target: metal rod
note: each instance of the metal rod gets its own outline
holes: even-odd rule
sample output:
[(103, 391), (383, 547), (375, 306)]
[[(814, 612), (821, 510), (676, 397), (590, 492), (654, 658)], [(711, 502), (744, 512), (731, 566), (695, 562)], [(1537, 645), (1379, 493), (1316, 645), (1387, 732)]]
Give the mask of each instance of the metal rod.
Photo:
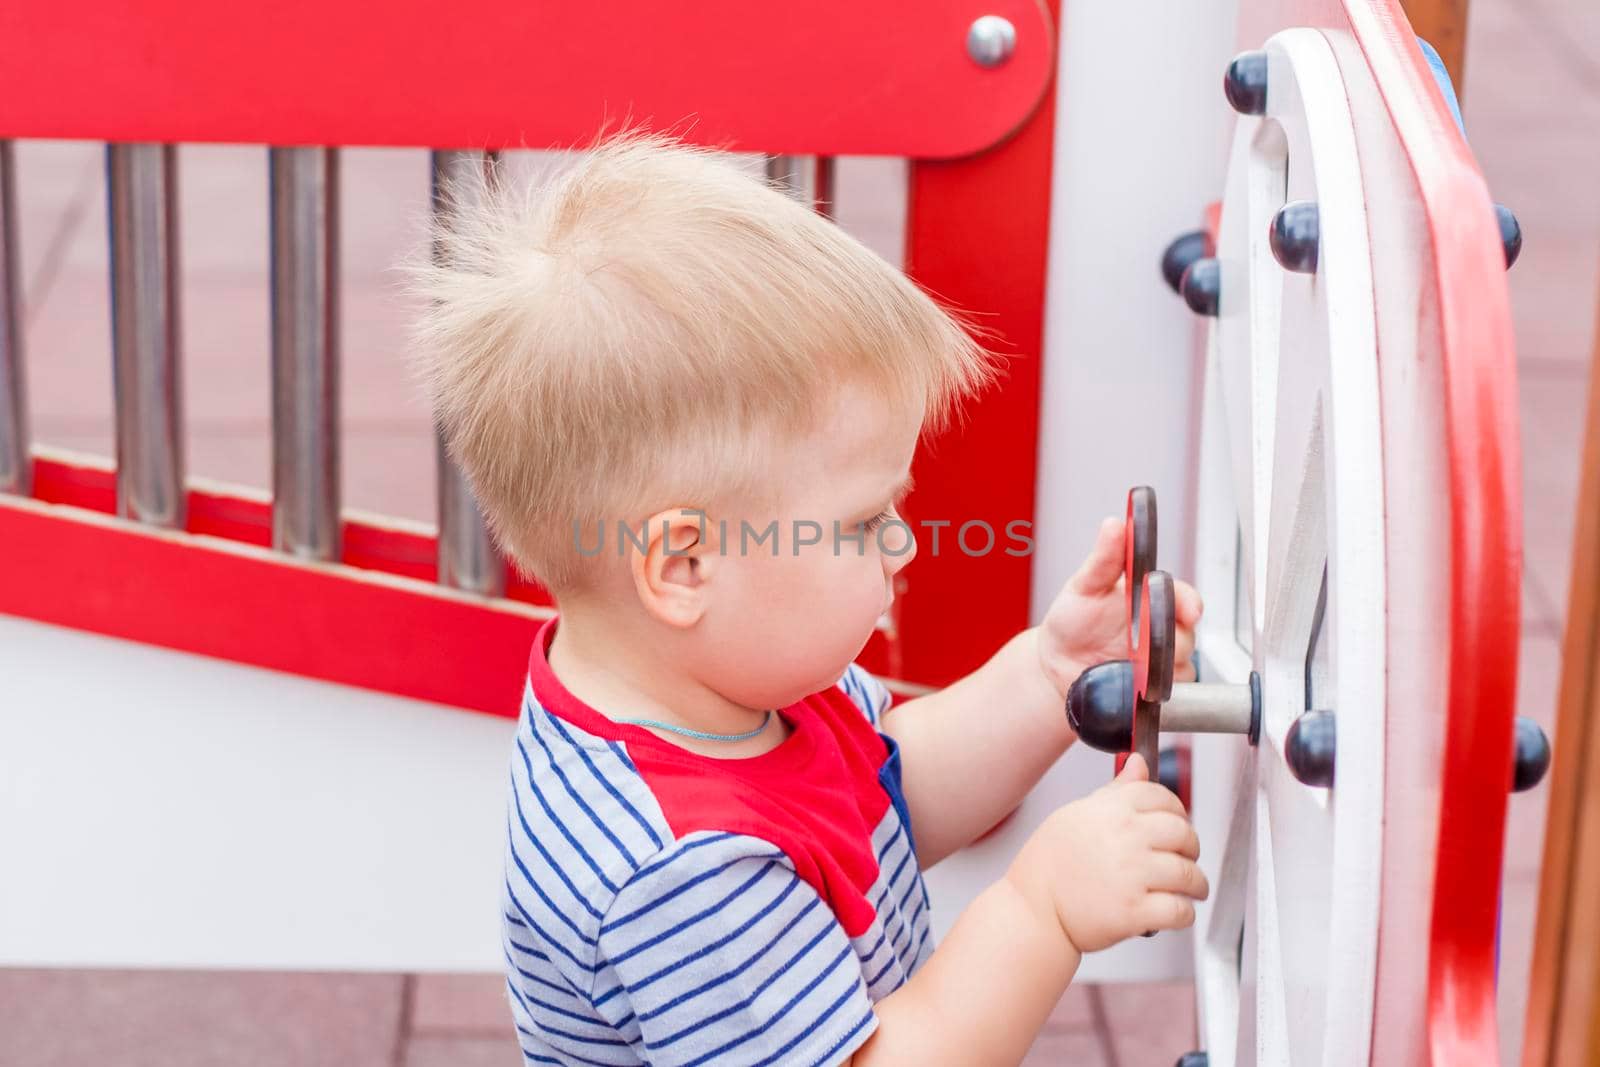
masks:
[(1251, 729), (1253, 706), (1251, 687), (1245, 684), (1194, 683), (1178, 683), (1173, 686), (1171, 697), (1161, 706), (1161, 731), (1176, 733), (1221, 733), (1248, 734)]
[(833, 158), (810, 155), (775, 155), (766, 158), (766, 174), (769, 179), (779, 183), (795, 198), (813, 208), (831, 214)]
[(167, 527), (182, 527), (185, 517), (182, 435), (181, 347), (178, 266), (176, 148), (170, 144), (113, 144), (106, 146), (110, 256), (113, 366), (116, 419), (117, 503), (120, 516)]
[[(436, 434), (439, 532), (437, 552), (438, 579), (441, 584), (486, 596), (504, 595), (507, 573), (462, 470), (450, 457), (442, 434)], [(497, 155), (474, 151), (436, 151), (432, 153), (432, 203), (435, 213), (446, 213), (458, 199), (486, 187), (493, 178)], [(481, 173), (483, 184), (475, 180)]]
[(18, 217), (16, 211), (13, 144), (8, 140), (0, 140), (0, 492), (29, 495), (31, 491), (31, 469), (24, 369), (24, 346), (18, 263)]
[(335, 149), (318, 147), (270, 148), (271, 276), (273, 413), (273, 545), (278, 550), (304, 559), (334, 561), (340, 558), (340, 519), (338, 233), (338, 157)]

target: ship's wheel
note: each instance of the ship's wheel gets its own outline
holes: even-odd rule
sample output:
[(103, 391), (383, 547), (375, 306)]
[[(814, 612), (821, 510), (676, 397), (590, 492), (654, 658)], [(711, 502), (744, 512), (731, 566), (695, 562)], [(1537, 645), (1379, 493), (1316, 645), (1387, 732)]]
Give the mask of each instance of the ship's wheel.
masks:
[(1387, 570), (1384, 534), (1384, 463), (1406, 461), (1383, 450), (1368, 224), (1352, 122), (1333, 55), (1321, 33), (1297, 30), (1278, 35), (1263, 52), (1240, 58), (1230, 83), (1248, 112), (1236, 131), (1218, 235), (1218, 315), (1208, 344), (1196, 531), (1196, 583), (1209, 607), (1197, 640), (1206, 681), (1247, 686), (1254, 671), (1262, 693), (1259, 744), (1228, 735), (1196, 735), (1191, 766), (1198, 794), (1194, 814), (1214, 892), (1197, 918), (1196, 975), (1202, 1045), (1212, 1064), (1362, 1064), (1368, 1060), (1379, 936), (1384, 790)]
[[(1213, 255), (1191, 259), (1179, 286), (1192, 309), (1213, 318), (1207, 342), (1197, 493), (1196, 584), (1207, 606), (1197, 636), (1199, 684), (1171, 682), (1171, 577), (1157, 568), (1155, 494), (1143, 486), (1130, 493), (1127, 566), (1131, 624), (1128, 660), (1091, 668), (1074, 688), (1068, 710), (1082, 739), (1095, 747), (1154, 755), (1164, 737), (1191, 732), (1191, 809), (1213, 894), (1198, 910), (1194, 946), (1200, 1049), (1179, 1062), (1210, 1067), (1369, 1064), (1381, 997), (1384, 1025), (1422, 1032), (1429, 1008), (1425, 970), (1433, 944), (1425, 894), (1452, 890), (1434, 883), (1434, 855), (1386, 847), (1386, 832), (1417, 823), (1420, 795), (1433, 798), (1426, 817), (1438, 820), (1443, 703), (1420, 714), (1396, 701), (1423, 677), (1438, 681), (1449, 638), (1449, 600), (1432, 628), (1411, 625), (1414, 612), (1389, 610), (1449, 558), (1449, 522), (1389, 524), (1395, 480), (1447, 469), (1443, 433), (1396, 433), (1380, 387), (1380, 318), (1356, 130), (1334, 49), (1321, 32), (1295, 28), (1236, 60), (1225, 79), (1230, 102), (1239, 113)], [(1420, 961), (1415, 982), (1380, 984), (1379, 959)], [(1542, 774), (1541, 738), (1528, 738), (1517, 772), (1523, 788)], [(1448, 482), (1416, 509), (1448, 515)], [(1397, 767), (1420, 767), (1412, 787), (1395, 788)], [(1393, 904), (1422, 894), (1421, 922)], [(1506, 790), (1509, 769), (1482, 788)]]

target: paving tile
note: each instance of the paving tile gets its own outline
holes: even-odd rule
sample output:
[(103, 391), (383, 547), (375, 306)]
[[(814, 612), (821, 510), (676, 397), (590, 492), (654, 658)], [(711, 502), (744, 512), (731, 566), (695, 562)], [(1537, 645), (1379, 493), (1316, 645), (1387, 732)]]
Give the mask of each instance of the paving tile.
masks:
[(190, 1067), (215, 1064), (236, 1067), (388, 1067), (394, 1062), (400, 1014), (401, 977), (392, 975), (92, 971), (76, 970), (0, 970), (0, 1063), (29, 1067), (76, 1067), (88, 1063), (115, 1063), (120, 1067)]
[(498, 974), (424, 974), (415, 976), (412, 983), (410, 1024), (413, 1034), (431, 1031), (443, 1031), (458, 1035), (505, 1036), (511, 1032), (513, 1025), (508, 1001), (505, 976)]
[(424, 424), (412, 428), (368, 429), (347, 426), (343, 442), (343, 493), (346, 507), (429, 523), (436, 522), (437, 453), (431, 430)]
[(1561, 62), (1586, 83), (1592, 94), (1600, 94), (1600, 9), (1589, 0), (1529, 0), (1515, 6), (1527, 21), (1542, 31), (1551, 44), (1551, 59)]
[(15, 143), (20, 276), (24, 303), (41, 300), (64, 261), (66, 249), (79, 229), (92, 224), (96, 211), (104, 211), (98, 198), (103, 195), (103, 148), (93, 142), (27, 141)]
[(1586, 376), (1581, 369), (1573, 375), (1531, 378), (1521, 382), (1520, 405), (1522, 416), (1524, 557), (1526, 575), (1537, 591), (1536, 601), (1554, 606), (1558, 621), (1564, 618), (1569, 586), (1581, 451), (1583, 444), (1587, 398)]
[(1092, 1027), (1094, 1023), (1094, 1013), (1092, 1003), (1093, 987), (1086, 983), (1079, 982), (1070, 986), (1052, 1013), (1047, 1023), (1047, 1027), (1053, 1029), (1070, 1029)]
[(1521, 1061), (1521, 1046), (1525, 1028), (1528, 987), (1537, 911), (1539, 886), (1537, 873), (1508, 880), (1504, 888), (1501, 906), (1500, 944), (1497, 981), (1497, 1020), (1500, 1034), (1501, 1064), (1505, 1067), (1516, 1067)]
[[(1585, 373), (1592, 358), (1597, 301), (1600, 290), (1600, 229), (1565, 232), (1559, 229), (1537, 229), (1532, 224), (1524, 230), (1524, 246), (1518, 261), (1508, 275), (1520, 376), (1525, 381), (1560, 375)], [(1600, 172), (1591, 181), (1600, 187)]]
[(510, 1036), (495, 1038), (422, 1036), (415, 1036), (407, 1043), (403, 1060), (404, 1067), (521, 1067), (524, 1061), (516, 1041)]
[(1197, 1030), (1194, 987), (1190, 980), (1117, 984), (1103, 987), (1107, 1026), (1114, 1043), (1119, 1063), (1125, 1067), (1147, 1067), (1172, 1063), (1182, 1054), (1195, 1048)]
[(1039, 1036), (1022, 1062), (1022, 1067), (1115, 1067), (1106, 1057), (1100, 1038), (1092, 1030), (1047, 1030)]

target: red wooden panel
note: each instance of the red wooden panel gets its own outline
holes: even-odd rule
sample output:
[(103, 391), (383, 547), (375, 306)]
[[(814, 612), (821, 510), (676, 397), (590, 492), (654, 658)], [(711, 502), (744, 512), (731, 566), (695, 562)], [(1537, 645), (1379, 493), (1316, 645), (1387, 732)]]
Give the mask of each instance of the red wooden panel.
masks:
[[(1054, 25), (1039, 0), (907, 0), (894, 2), (782, 4), (724, 0), (677, 4), (457, 1), (399, 0), (380, 6), (349, 0), (289, 0), (269, 5), (218, 4), (201, 0), (142, 0), (138, 3), (21, 0), (0, 7), (0, 136), (137, 141), (207, 141), (488, 148), (567, 145), (587, 141), (604, 124), (628, 120), (682, 129), (695, 141), (769, 152), (957, 157), (982, 150), (1021, 125), (1038, 104), (1054, 65)], [(1008, 17), (1018, 30), (1015, 54), (997, 69), (980, 68), (966, 53), (965, 38), (972, 20), (987, 13)]]
[[(1001, 384), (968, 409), (966, 420), (920, 450), (914, 465), (916, 488), (906, 503), (906, 517), (919, 531), (919, 556), (908, 569), (899, 623), (905, 677), (923, 684), (946, 685), (978, 666), (1028, 622), (1031, 556), (1007, 556), (1004, 550), (1018, 545), (1005, 535), (1008, 522), (1033, 520), (1054, 114), (1051, 96), (1016, 135), (983, 155), (955, 162), (918, 163), (912, 169), (906, 264), (910, 275), (937, 296), (968, 312), (995, 336), (989, 343), (1010, 360)], [(995, 530), (996, 545), (986, 556), (967, 556), (955, 540), (962, 522), (984, 520)], [(937, 556), (926, 521), (949, 521), (951, 525), (940, 530)], [(982, 546), (982, 532), (974, 527), (970, 544), (975, 551)]]
[[(536, 583), (513, 577), (509, 598), (494, 600), (456, 594), (435, 586), (437, 544), (434, 535), (345, 518), (343, 567), (308, 564), (272, 554), (270, 501), (224, 487), (189, 490), (186, 532), (159, 531), (115, 519), (115, 473), (104, 463), (35, 457), (35, 502), (0, 496), (0, 612), (473, 710), (514, 715), (533, 631), (520, 623), (549, 614), (550, 596)], [(875, 632), (858, 661), (881, 675), (892, 666), (885, 634)], [(450, 663), (438, 672), (429, 665), (443, 657)]]
[(455, 595), (424, 583), (337, 567), (300, 564), (258, 548), (211, 538), (152, 530), (80, 510), (71, 517), (50, 506), (0, 496), (0, 544), (7, 546), (0, 567), (0, 611), (55, 624), (499, 715), (516, 715), (531, 642), (544, 610), (503, 601), (493, 603)]
[(1437, 270), (1433, 283), (1446, 385), (1446, 423), (1450, 446), (1452, 611), (1449, 623), (1450, 689), (1439, 697), (1450, 710), (1444, 754), (1429, 966), (1429, 1047), (1433, 1064), (1498, 1063), (1495, 1002), (1495, 947), (1516, 693), (1521, 553), (1520, 487), (1515, 348), (1500, 242), (1485, 182), (1436, 85), (1397, 0), (1345, 0), (1345, 12), (1374, 76), (1418, 184)]

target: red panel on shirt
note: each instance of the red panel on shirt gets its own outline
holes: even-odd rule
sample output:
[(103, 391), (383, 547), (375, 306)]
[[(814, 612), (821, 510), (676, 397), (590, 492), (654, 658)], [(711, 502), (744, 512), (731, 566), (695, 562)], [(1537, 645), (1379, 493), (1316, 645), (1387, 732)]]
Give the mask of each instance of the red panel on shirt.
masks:
[(799, 874), (833, 911), (848, 935), (856, 938), (870, 928), (876, 912), (867, 895), (879, 875), (871, 837), (892, 805), (878, 775), (889, 754), (886, 743), (852, 699), (837, 687), (815, 693), (779, 711), (793, 731), (781, 745), (761, 755), (744, 759), (717, 759), (685, 750), (640, 727), (616, 723), (568, 692), (550, 669), (547, 654), (558, 620), (550, 620), (541, 629), (530, 660), (530, 683), (537, 701), (549, 712), (595, 736), (620, 742), (655, 796), (672, 831), (679, 837), (702, 831), (742, 833), (770, 842), (789, 856)]

